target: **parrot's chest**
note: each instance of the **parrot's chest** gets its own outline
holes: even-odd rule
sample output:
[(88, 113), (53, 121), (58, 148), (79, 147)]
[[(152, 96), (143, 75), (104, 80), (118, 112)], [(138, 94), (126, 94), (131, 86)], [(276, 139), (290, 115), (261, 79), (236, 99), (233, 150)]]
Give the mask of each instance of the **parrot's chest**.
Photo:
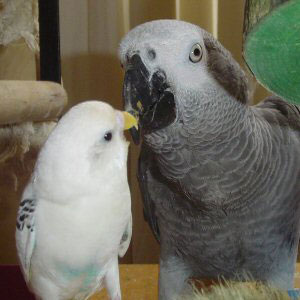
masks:
[[(175, 253), (188, 263), (192, 271), (194, 276), (202, 278), (215, 278), (219, 276), (223, 276), (227, 278), (233, 278), (238, 274), (243, 274), (247, 273), (256, 278), (266, 279), (272, 271), (276, 272), (283, 260), (286, 266), (290, 264), (288, 268), (293, 265), (293, 258), (296, 244), (298, 244), (299, 233), (290, 234), (292, 226), (298, 222), (293, 218), (286, 219), (283, 214), (278, 214), (262, 212), (261, 216), (249, 215), (241, 213), (241, 216), (236, 216), (230, 215), (221, 217), (217, 215), (212, 215), (199, 213), (191, 214), (190, 212), (176, 211), (170, 206), (167, 210), (165, 203), (159, 209), (159, 224), (161, 239), (161, 246), (166, 250), (165, 253)], [(274, 270), (272, 266), (276, 266)]]

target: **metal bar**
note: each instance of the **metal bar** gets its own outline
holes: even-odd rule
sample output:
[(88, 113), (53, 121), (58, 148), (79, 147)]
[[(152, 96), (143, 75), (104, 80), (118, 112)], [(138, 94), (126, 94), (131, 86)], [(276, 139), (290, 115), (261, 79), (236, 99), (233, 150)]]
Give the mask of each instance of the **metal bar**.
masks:
[(59, 0), (39, 0), (39, 27), (40, 49), (40, 80), (55, 81), (53, 82), (61, 83), (61, 73), (60, 50), (59, 27)]

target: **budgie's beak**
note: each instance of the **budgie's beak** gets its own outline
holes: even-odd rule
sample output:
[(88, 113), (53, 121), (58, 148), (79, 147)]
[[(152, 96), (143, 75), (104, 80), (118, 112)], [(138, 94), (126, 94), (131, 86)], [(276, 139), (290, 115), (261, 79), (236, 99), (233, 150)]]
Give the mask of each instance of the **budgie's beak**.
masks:
[(131, 114), (125, 111), (122, 112), (124, 119), (124, 130), (126, 130), (130, 129), (134, 127), (137, 131), (138, 129), (138, 122), (136, 118)]

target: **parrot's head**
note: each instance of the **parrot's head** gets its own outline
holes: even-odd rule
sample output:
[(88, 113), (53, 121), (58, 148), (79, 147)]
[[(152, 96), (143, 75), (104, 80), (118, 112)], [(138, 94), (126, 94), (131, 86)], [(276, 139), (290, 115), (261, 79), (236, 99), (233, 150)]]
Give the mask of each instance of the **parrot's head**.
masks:
[[(196, 25), (176, 20), (157, 20), (137, 26), (125, 36), (120, 45), (119, 54), (122, 66), (125, 71), (125, 76), (123, 88), (123, 94), (126, 110), (136, 115), (143, 134), (148, 134), (169, 126), (174, 123), (182, 122), (182, 115), (191, 102), (199, 102), (191, 105), (192, 109), (208, 106), (223, 95), (231, 95), (237, 102), (246, 103), (248, 98), (247, 78), (238, 64), (227, 50), (210, 34)], [(133, 140), (139, 142), (139, 133), (132, 129)]]

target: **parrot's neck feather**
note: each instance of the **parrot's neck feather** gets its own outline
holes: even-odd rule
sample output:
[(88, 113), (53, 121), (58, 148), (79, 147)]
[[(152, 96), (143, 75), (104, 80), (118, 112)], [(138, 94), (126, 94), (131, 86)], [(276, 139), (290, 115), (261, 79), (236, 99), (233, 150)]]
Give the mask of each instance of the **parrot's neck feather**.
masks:
[[(178, 121), (171, 126), (153, 133), (145, 137), (145, 142), (153, 151), (159, 169), (162, 175), (172, 182), (180, 181), (184, 192), (192, 199), (204, 196), (198, 196), (205, 191), (205, 197), (208, 197), (207, 201), (214, 206), (220, 206), (225, 207), (229, 206), (237, 208), (247, 207), (247, 202), (235, 202), (235, 197), (227, 197), (224, 191), (219, 189), (220, 173), (230, 177), (240, 175), (236, 178), (232, 178), (240, 185), (246, 185), (251, 176), (259, 176), (259, 170), (253, 173), (253, 164), (255, 160), (264, 165), (269, 162), (263, 162), (264, 154), (264, 142), (269, 143), (268, 138), (261, 139), (264, 125), (256, 121), (256, 117), (250, 106), (241, 103), (229, 95), (224, 94), (216, 97), (215, 102), (210, 101), (199, 101), (199, 96), (194, 102), (191, 97), (184, 103), (184, 107)], [(203, 189), (193, 189), (191, 182), (196, 176), (198, 181), (203, 181)]]
[[(211, 89), (207, 88), (205, 93), (194, 93), (186, 90), (180, 97), (181, 101), (178, 105), (178, 109), (177, 120), (172, 124), (166, 128), (154, 132), (145, 136), (145, 141), (153, 150), (156, 154), (164, 155), (165, 153), (186, 148), (197, 151), (198, 154), (205, 157), (209, 154), (213, 155), (220, 147), (233, 142), (233, 140), (244, 134), (251, 131), (251, 126), (253, 114), (249, 106), (238, 101), (227, 93), (217, 93), (215, 89)], [(214, 101), (210, 100), (214, 97)]]

